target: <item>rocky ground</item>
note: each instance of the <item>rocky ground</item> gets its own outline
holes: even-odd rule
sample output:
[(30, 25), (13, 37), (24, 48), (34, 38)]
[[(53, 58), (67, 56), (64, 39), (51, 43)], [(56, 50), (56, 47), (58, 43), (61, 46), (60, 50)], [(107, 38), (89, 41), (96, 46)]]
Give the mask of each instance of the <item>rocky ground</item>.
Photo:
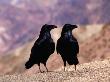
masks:
[(103, 61), (96, 61), (89, 63), (81, 64), (77, 66), (77, 70), (75, 72), (74, 67), (75, 66), (69, 66), (67, 67), (65, 72), (61, 70), (63, 69), (62, 68), (53, 72), (43, 73), (32, 74), (24, 73), (20, 74), (8, 75), (0, 75), (0, 82), (110, 82), (110, 59), (107, 59)]

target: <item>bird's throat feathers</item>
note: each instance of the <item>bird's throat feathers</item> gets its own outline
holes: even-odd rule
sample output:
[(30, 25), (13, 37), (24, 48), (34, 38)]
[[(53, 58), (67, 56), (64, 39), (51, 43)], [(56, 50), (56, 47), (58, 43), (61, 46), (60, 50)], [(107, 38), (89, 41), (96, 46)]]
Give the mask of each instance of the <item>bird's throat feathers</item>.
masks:
[(40, 33), (40, 37), (45, 37), (43, 36), (47, 37), (51, 37), (51, 36), (50, 32), (43, 32), (45, 33)]
[(62, 33), (61, 36), (69, 37), (72, 36), (72, 31), (69, 31)]

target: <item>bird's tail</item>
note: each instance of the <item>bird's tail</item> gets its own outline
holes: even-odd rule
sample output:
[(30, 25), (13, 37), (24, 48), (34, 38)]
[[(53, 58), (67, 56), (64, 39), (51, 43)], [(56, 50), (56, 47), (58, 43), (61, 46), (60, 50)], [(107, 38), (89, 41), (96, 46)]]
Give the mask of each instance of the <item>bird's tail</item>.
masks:
[(74, 65), (72, 64), (77, 65), (79, 62), (77, 57), (76, 57), (72, 57), (67, 60), (67, 61), (69, 65)]
[(76, 66), (79, 62), (77, 57), (72, 57), (74, 58), (71, 58), (67, 61), (69, 65), (73, 65), (74, 63), (75, 69), (76, 71)]
[(34, 62), (33, 62), (29, 60), (29, 61), (26, 62), (25, 67), (27, 69), (31, 68), (34, 64)]

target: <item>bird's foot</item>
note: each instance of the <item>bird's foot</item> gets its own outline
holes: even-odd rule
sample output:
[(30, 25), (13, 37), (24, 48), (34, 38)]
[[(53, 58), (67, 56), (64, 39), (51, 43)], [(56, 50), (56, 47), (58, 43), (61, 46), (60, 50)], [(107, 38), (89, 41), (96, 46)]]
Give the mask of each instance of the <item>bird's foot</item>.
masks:
[(42, 71), (43, 74), (45, 71)]
[(44, 73), (44, 71), (40, 71), (40, 73)]

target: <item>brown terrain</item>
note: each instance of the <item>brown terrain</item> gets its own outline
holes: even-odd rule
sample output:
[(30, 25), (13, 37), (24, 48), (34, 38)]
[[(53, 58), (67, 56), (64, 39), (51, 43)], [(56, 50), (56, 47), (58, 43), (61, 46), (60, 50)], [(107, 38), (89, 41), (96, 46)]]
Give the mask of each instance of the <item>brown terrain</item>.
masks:
[[(55, 80), (54, 81), (56, 82), (55, 80), (57, 80), (57, 82), (62, 82), (62, 81), (58, 81), (58, 77), (59, 77), (59, 80), (62, 79), (65, 80), (62, 78), (64, 76), (64, 77), (67, 77), (66, 82), (70, 81), (69, 82), (73, 82), (73, 81), (75, 79), (76, 81), (75, 82), (93, 82), (93, 80), (91, 80), (90, 81), (87, 79), (94, 78), (97, 79), (97, 81), (100, 81), (101, 78), (100, 74), (97, 74), (97, 73), (101, 73), (101, 75), (105, 74), (105, 75), (110, 75), (110, 72), (107, 72), (108, 70), (110, 70), (109, 66), (110, 67), (110, 61), (109, 61), (109, 58), (110, 58), (110, 37), (109, 37), (109, 34), (110, 34), (110, 25), (109, 24), (106, 24), (106, 25), (88, 25), (88, 26), (78, 26), (83, 28), (79, 28), (74, 31), (73, 33), (78, 40), (79, 41), (79, 45), (80, 45), (80, 51), (78, 55), (79, 62), (81, 63), (77, 66), (77, 70), (76, 71), (74, 71), (74, 66), (72, 66), (70, 67), (70, 66), (67, 66), (67, 68), (66, 69), (73, 72), (63, 72), (63, 70), (61, 70), (63, 66), (63, 62), (61, 58), (60, 55), (57, 55), (56, 52), (53, 55), (51, 55), (47, 63), (47, 67), (48, 67), (49, 71), (53, 71), (53, 72), (49, 72), (49, 73), (43, 73), (43, 74), (38, 73), (40, 71), (38, 70), (38, 66), (37, 65), (35, 65), (31, 69), (28, 70), (25, 69), (24, 65), (26, 61), (28, 60), (30, 54), (30, 50), (35, 40), (31, 42), (26, 44), (25, 46), (22, 47), (22, 48), (20, 48), (12, 52), (12, 53), (9, 53), (8, 57), (7, 56), (2, 56), (2, 57), (0, 57), (0, 73), (2, 75), (2, 74), (19, 74), (19, 73), (24, 75), (24, 74), (33, 74), (32, 77), (33, 79), (38, 78), (38, 80), (37, 81), (41, 79), (41, 77), (43, 77), (43, 79), (46, 79), (47, 80), (48, 77), (51, 77), (53, 80), (55, 76)], [(55, 42), (57, 41), (58, 38), (60, 37), (60, 32), (61, 32), (61, 29), (59, 28), (59, 29), (56, 29), (52, 31), (53, 34), (52, 34), (52, 36), (54, 38)], [(20, 77), (16, 79), (20, 79), (22, 77), (22, 75), (20, 76), (20, 75), (11, 76), (13, 78), (15, 79), (16, 77)], [(8, 75), (7, 76), (2, 76), (2, 80), (3, 80), (3, 78), (9, 78), (10, 76)], [(71, 77), (75, 77), (68, 80), (68, 78), (70, 78), (68, 75), (69, 74)], [(103, 82), (109, 82), (110, 81), (110, 79), (109, 80), (107, 79), (107, 81), (103, 81)], [(46, 70), (44, 69), (44, 66), (42, 66), (42, 70)], [(84, 80), (84, 81), (78, 81), (81, 80), (81, 78), (80, 77), (82, 77), (82, 80)], [(96, 77), (92, 77), (92, 75), (95, 75)], [(98, 78), (98, 76), (100, 77), (100, 79), (98, 80), (97, 78)], [(28, 79), (28, 76), (24, 77)], [(90, 76), (88, 76), (90, 72)], [(23, 82), (23, 81), (19, 81), (19, 82)], [(94, 72), (91, 74), (91, 72)], [(62, 77), (59, 76), (62, 75)], [(85, 27), (84, 29), (83, 27)], [(13, 53), (14, 55), (12, 55)], [(57, 72), (55, 72), (56, 70)], [(34, 74), (36, 74), (35, 76)], [(41, 82), (43, 82), (43, 80)], [(2, 82), (1, 80), (0, 82)], [(33, 80), (32, 82), (34, 82)], [(12, 81), (15, 82), (15, 81)], [(102, 80), (101, 81), (102, 82)]]
[(77, 66), (77, 70), (75, 72), (74, 67), (75, 66), (70, 66), (70, 67), (68, 66), (65, 72), (61, 70), (63, 70), (61, 67), (60, 69), (53, 72), (49, 72), (33, 74), (21, 74), (5, 75), (1, 75), (0, 78), (0, 82), (110, 82), (110, 59), (107, 59), (103, 61), (96, 61), (89, 63), (82, 64)]

